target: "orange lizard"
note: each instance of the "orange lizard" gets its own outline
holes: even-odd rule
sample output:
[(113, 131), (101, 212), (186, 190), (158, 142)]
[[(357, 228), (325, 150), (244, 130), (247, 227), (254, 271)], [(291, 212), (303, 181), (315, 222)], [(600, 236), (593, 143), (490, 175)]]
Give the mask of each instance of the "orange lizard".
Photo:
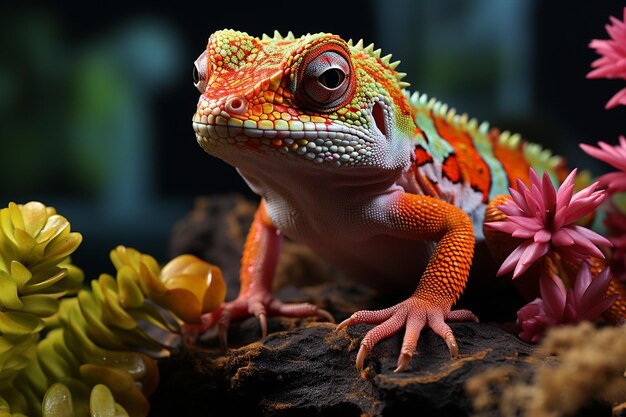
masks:
[[(482, 241), (485, 213), (491, 201), (506, 193), (518, 178), (527, 183), (530, 165), (539, 173), (546, 172), (558, 183), (567, 173), (561, 158), (506, 132), (502, 133), (422, 94), (409, 92), (396, 63), (369, 44), (347, 42), (334, 34), (318, 33), (295, 38), (293, 34), (256, 37), (233, 30), (222, 30), (210, 35), (206, 49), (196, 61), (196, 85), (201, 95), (192, 121), (198, 143), (206, 152), (234, 166), (254, 192), (262, 198), (248, 236), (242, 260), (240, 295), (206, 317), (207, 326), (218, 324), (223, 342), (230, 320), (253, 315), (258, 318), (265, 336), (267, 315), (324, 317), (333, 320), (329, 313), (309, 303), (286, 304), (273, 297), (271, 287), (283, 235), (306, 244), (325, 259), (358, 279), (390, 286), (414, 281), (417, 287), (413, 294), (397, 305), (378, 311), (358, 311), (339, 325), (339, 329), (359, 323), (376, 324), (362, 339), (356, 362), (357, 369), (362, 369), (367, 355), (378, 341), (404, 329), (404, 336), (396, 371), (407, 369), (423, 328), (427, 326), (444, 339), (452, 356), (458, 353), (457, 341), (447, 321), (477, 320), (469, 310), (451, 310), (466, 286), (476, 241)], [(493, 204), (488, 211), (492, 219), (501, 219), (501, 214)]]

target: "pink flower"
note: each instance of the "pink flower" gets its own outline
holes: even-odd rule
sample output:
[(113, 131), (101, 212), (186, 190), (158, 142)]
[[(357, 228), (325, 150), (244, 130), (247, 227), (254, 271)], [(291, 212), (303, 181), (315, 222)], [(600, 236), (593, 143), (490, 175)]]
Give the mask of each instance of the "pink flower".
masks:
[[(607, 78), (612, 79), (617, 78), (626, 79), (626, 8), (624, 8), (624, 16), (623, 21), (611, 16), (610, 20), (613, 25), (607, 24), (605, 28), (611, 39), (607, 39), (603, 40), (595, 39), (590, 42), (589, 46), (594, 49), (601, 57), (594, 61), (591, 66), (596, 69), (587, 74), (587, 78)], [(626, 105), (626, 87), (614, 95), (605, 106), (608, 109), (615, 107), (619, 104)]]
[(626, 215), (613, 203), (607, 212), (607, 216), (604, 221), (604, 223), (608, 230), (609, 235), (608, 238), (613, 245), (610, 261), (611, 268), (616, 278), (621, 281), (626, 283)]
[(562, 257), (575, 263), (579, 262), (590, 256), (605, 258), (596, 245), (612, 246), (610, 241), (585, 227), (575, 224), (577, 220), (593, 211), (606, 197), (605, 190), (597, 190), (597, 182), (574, 194), (573, 191), (576, 168), (569, 174), (557, 192), (546, 172), (541, 180), (531, 167), (529, 174), (531, 185), (530, 189), (518, 178), (517, 189), (509, 188), (512, 198), (498, 208), (509, 217), (504, 221), (486, 223), (486, 226), (525, 240), (506, 258), (496, 275), (501, 275), (514, 270), (513, 279), (526, 271), (530, 265), (540, 259), (551, 249), (556, 250)]
[(543, 275), (540, 279), (540, 286), (541, 298), (537, 298), (520, 309), (517, 314), (518, 322), (521, 327), (520, 338), (528, 342), (536, 343), (541, 339), (548, 328), (565, 324), (575, 324), (585, 321), (593, 321), (601, 314), (610, 308), (617, 298), (617, 295), (605, 296), (612, 277), (609, 268), (605, 269), (592, 279), (588, 262), (583, 262), (580, 267), (573, 288), (566, 290), (561, 280), (556, 276)]
[(626, 137), (620, 135), (619, 140), (619, 145), (613, 146), (601, 141), (598, 142), (598, 148), (585, 144), (580, 144), (581, 149), (589, 155), (622, 171), (612, 172), (601, 176), (598, 180), (602, 187), (606, 187), (609, 194), (622, 191), (626, 191)]
[(541, 340), (547, 328), (555, 326), (563, 322), (567, 292), (561, 281), (558, 277), (550, 277), (543, 274), (540, 279), (540, 284), (541, 298), (537, 298), (533, 301), (521, 308), (517, 313), (518, 323), (521, 328), (519, 335), (520, 338), (528, 342), (536, 343)]

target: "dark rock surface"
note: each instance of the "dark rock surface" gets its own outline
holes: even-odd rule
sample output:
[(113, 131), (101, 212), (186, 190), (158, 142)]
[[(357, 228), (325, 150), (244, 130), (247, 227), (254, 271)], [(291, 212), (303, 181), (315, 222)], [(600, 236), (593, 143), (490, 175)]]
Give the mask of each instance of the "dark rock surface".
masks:
[[(295, 320), (270, 319), (272, 333), (263, 339), (246, 340), (258, 332), (256, 320), (248, 319), (233, 329), (240, 347), (233, 347), (226, 354), (216, 347), (188, 349), (161, 363), (162, 381), (153, 399), (151, 416), (199, 415), (294, 416), (402, 416), (411, 410), (421, 416), (471, 416), (471, 401), (464, 392), (467, 379), (490, 367), (504, 364), (526, 368), (533, 348), (498, 327), (488, 324), (460, 323), (451, 325), (459, 341), (460, 355), (455, 359), (451, 358), (443, 341), (428, 329), (423, 332), (417, 351), (407, 371), (399, 374), (393, 373), (401, 342), (401, 335), (396, 335), (379, 343), (365, 361), (366, 369), (360, 373), (353, 367), (360, 340), (370, 326), (360, 325), (337, 332), (331, 323), (305, 321), (296, 325)], [(275, 331), (282, 327), (293, 327), (289, 330)]]
[[(231, 349), (226, 352), (219, 348), (215, 335), (209, 335), (195, 347), (185, 349), (160, 362), (162, 377), (158, 390), (151, 400), (153, 417), (231, 415), (262, 416), (402, 416), (410, 414), (424, 416), (471, 416), (471, 401), (464, 390), (467, 379), (491, 367), (507, 364), (522, 369), (528, 367), (533, 347), (524, 343), (499, 325), (468, 323), (451, 324), (459, 344), (460, 357), (451, 360), (445, 343), (429, 329), (424, 330), (409, 368), (404, 373), (394, 374), (403, 334), (397, 334), (379, 343), (365, 360), (366, 369), (360, 374), (354, 364), (360, 341), (371, 325), (359, 325), (335, 333), (335, 325), (314, 319), (270, 318), (268, 324), (270, 334), (262, 339), (257, 321), (253, 319), (232, 323), (228, 338)], [(239, 262), (246, 232), (256, 205), (236, 196), (199, 199), (194, 210), (175, 227), (171, 242), (171, 254), (192, 253), (220, 266), (228, 282), (229, 300), (238, 292)], [(346, 279), (334, 269), (320, 261), (305, 247), (286, 240), (279, 263), (275, 288), (278, 298), (287, 301), (308, 301), (330, 311), (338, 322), (358, 310), (389, 307), (408, 295), (384, 296)], [(486, 303), (484, 296), (470, 287), (463, 308), (493, 312), (497, 305), (514, 313), (518, 299), (509, 298), (510, 292), (498, 288), (505, 280), (490, 287), (492, 304)]]

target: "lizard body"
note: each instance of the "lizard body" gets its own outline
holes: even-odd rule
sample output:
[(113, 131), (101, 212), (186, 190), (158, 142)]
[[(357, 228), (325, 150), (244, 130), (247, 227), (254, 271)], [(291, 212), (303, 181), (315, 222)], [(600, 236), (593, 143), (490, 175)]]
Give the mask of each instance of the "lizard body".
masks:
[(231, 319), (255, 314), (266, 332), (265, 317), (270, 314), (330, 316), (311, 304), (283, 304), (271, 295), (271, 284), (283, 234), (310, 246), (314, 251), (349, 274), (375, 285), (393, 286), (413, 281), (418, 288), (406, 301), (382, 311), (359, 311), (338, 327), (364, 322), (378, 325), (364, 336), (357, 358), (357, 367), (362, 368), (365, 356), (378, 341), (406, 327), (397, 370), (406, 369), (423, 327), (429, 326), (444, 339), (453, 355), (457, 352), (456, 340), (445, 320), (475, 320), (474, 314), (465, 310), (450, 310), (464, 289), (472, 260), (475, 242), (483, 239), (482, 226), (489, 202), (509, 189), (517, 177), (527, 182), (529, 166), (540, 172), (548, 172), (556, 183), (567, 174), (560, 158), (509, 133), (492, 129), (423, 94), (407, 92), (403, 74), (395, 71), (398, 64), (369, 44), (346, 42), (336, 35), (322, 33), (256, 38), (231, 29), (212, 33), (205, 51), (196, 62), (197, 76), (196, 85), (201, 94), (193, 121), (197, 141), (205, 151), (235, 166), (247, 183), (262, 199), (246, 243), (241, 272), (241, 290), (238, 297), (207, 317), (207, 325), (220, 324), (222, 338)]

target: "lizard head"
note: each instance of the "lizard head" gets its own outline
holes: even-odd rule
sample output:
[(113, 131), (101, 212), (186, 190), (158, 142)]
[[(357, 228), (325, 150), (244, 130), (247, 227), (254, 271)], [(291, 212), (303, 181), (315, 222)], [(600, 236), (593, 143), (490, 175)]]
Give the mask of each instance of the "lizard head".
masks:
[(197, 141), (205, 151), (238, 167), (244, 160), (253, 161), (261, 155), (299, 163), (305, 162), (332, 167), (374, 166), (395, 169), (405, 164), (405, 152), (399, 152), (395, 147), (407, 145), (394, 137), (411, 135), (416, 127), (403, 88), (409, 85), (401, 80), (404, 75), (395, 71), (398, 62), (390, 62), (390, 55), (384, 57), (371, 45), (365, 48), (362, 42), (346, 42), (336, 35), (321, 33), (294, 38), (291, 32), (285, 38), (276, 33), (273, 38), (266, 35), (259, 39), (234, 30), (221, 30), (212, 34), (205, 50), (195, 62), (195, 85), (201, 94), (193, 120)]

